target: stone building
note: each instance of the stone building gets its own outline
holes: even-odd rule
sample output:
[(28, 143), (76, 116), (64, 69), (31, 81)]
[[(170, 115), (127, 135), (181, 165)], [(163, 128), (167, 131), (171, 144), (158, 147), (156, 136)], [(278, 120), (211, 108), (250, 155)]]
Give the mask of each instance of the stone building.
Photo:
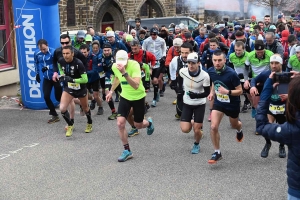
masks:
[[(187, 15), (203, 21), (204, 17), (204, 1), (182, 0), (61, 0), (59, 4), (60, 16), (60, 21), (61, 31), (70, 30), (86, 29), (87, 26), (93, 26), (97, 31), (104, 32), (105, 27), (110, 26), (115, 30), (121, 30), (126, 29), (126, 21), (131, 18), (132, 20), (138, 16), (142, 18), (146, 17), (162, 17), (180, 15)], [(196, 2), (192, 9), (189, 8), (190, 4), (189, 2)]]

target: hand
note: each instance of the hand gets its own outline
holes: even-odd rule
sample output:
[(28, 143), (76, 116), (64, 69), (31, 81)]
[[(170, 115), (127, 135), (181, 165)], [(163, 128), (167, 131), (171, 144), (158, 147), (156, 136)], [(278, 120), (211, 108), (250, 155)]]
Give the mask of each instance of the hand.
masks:
[(59, 81), (58, 77), (58, 73), (56, 72), (55, 71), (52, 77), (52, 80), (55, 82), (57, 82), (58, 79)]
[(106, 94), (106, 101), (109, 102), (112, 98), (112, 93), (114, 92), (110, 91)]
[(276, 73), (274, 72), (272, 72), (269, 76), (269, 78), (273, 79), (274, 74)]
[(228, 94), (229, 92), (230, 91), (226, 89), (222, 86), (221, 85), (218, 89), (218, 92), (222, 94)]
[(124, 74), (126, 72), (125, 69), (125, 65), (121, 64), (117, 64), (117, 66), (118, 70), (122, 73), (120, 74)]
[(74, 79), (68, 76), (61, 76), (59, 79), (60, 83), (61, 82), (67, 83), (70, 82), (74, 83)]
[(245, 80), (244, 85), (244, 87), (247, 91), (250, 87), (250, 85), (249, 80)]
[(253, 96), (255, 96), (259, 94), (257, 88), (255, 87), (251, 87), (250, 91), (250, 95)]
[(280, 94), (279, 97), (280, 97), (282, 102), (286, 101), (288, 97), (288, 94)]
[(292, 78), (296, 78), (295, 77), (300, 75), (300, 73), (295, 71), (291, 71), (289, 72), (294, 74), (290, 77)]
[(48, 69), (48, 67), (43, 67), (42, 70), (43, 73), (47, 71)]
[(214, 94), (212, 93), (210, 93), (207, 98), (208, 98), (209, 101), (212, 101), (214, 98)]
[(198, 94), (195, 93), (191, 91), (189, 91), (188, 94), (189, 95), (191, 99), (195, 99), (198, 98)]
[(39, 84), (41, 80), (40, 79), (40, 75), (38, 74), (36, 74), (36, 80)]

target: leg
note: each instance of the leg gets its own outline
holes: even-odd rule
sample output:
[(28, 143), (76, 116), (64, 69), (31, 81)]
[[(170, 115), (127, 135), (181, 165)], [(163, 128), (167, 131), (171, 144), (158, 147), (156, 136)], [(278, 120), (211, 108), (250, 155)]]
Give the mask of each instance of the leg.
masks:
[[(56, 116), (57, 118), (58, 115), (55, 109), (55, 107), (51, 99), (51, 93), (53, 85), (52, 80), (44, 79), (43, 83), (43, 87), (44, 99), (46, 104), (50, 111), (49, 114), (53, 116)], [(48, 122), (49, 123), (50, 119)], [(54, 120), (53, 122), (55, 122)]]
[(80, 101), (81, 106), (86, 115), (87, 119), (87, 125), (85, 131), (87, 133), (93, 132), (92, 131), (92, 121), (90, 108), (88, 106), (88, 96), (86, 95), (83, 97), (78, 98)]

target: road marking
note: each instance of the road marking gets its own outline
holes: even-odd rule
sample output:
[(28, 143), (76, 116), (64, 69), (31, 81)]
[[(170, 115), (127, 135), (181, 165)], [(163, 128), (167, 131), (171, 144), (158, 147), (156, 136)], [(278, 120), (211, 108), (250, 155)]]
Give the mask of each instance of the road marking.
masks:
[(36, 146), (40, 144), (38, 143), (34, 143), (24, 146), (23, 147), (16, 150), (11, 151), (7, 152), (11, 154), (0, 154), (0, 160), (2, 160), (9, 157), (13, 154), (16, 154), (21, 151), (25, 149), (26, 148), (31, 148)]

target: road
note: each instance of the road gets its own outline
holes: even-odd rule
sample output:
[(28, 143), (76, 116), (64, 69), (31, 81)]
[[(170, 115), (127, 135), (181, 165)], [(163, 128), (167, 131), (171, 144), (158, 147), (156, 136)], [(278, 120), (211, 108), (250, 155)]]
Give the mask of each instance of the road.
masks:
[[(168, 88), (165, 94), (155, 108), (151, 108), (147, 114), (154, 118), (155, 132), (150, 136), (146, 135), (146, 130), (141, 130), (139, 135), (129, 139), (134, 158), (123, 163), (118, 163), (117, 160), (123, 149), (117, 133), (116, 120), (110, 121), (106, 119), (110, 114), (108, 104), (104, 103), (104, 115), (100, 116), (95, 115), (96, 110), (93, 111), (93, 132), (89, 134), (84, 133), (86, 118), (81, 116), (76, 112), (74, 132), (72, 138), (66, 138), (64, 131), (65, 122), (61, 118), (60, 122), (51, 125), (46, 123), (48, 119), (48, 111), (21, 110), (15, 105), (0, 106), (1, 127), (0, 140), (0, 166), (1, 170), (0, 183), (0, 200), (31, 199), (61, 199), (65, 200), (84, 199), (182, 199), (227, 200), (274, 199), (278, 200), (286, 199), (287, 188), (286, 177), (286, 159), (278, 158), (278, 143), (273, 143), (268, 158), (260, 158), (260, 152), (264, 145), (264, 139), (254, 134), (255, 121), (250, 117), (250, 112), (241, 114), (240, 118), (243, 123), (244, 141), (238, 144), (235, 139), (235, 130), (231, 129), (228, 118), (224, 118), (220, 127), (222, 160), (215, 165), (209, 165), (207, 162), (214, 150), (212, 146), (209, 134), (210, 123), (205, 120), (204, 124), (204, 137), (200, 144), (202, 150), (196, 155), (189, 154), (194, 141), (192, 132), (188, 134), (180, 132), (179, 121), (174, 118), (175, 106), (171, 104), (174, 99), (174, 92)], [(147, 99), (151, 103), (152, 92)], [(207, 110), (205, 119), (207, 119), (208, 114)]]

